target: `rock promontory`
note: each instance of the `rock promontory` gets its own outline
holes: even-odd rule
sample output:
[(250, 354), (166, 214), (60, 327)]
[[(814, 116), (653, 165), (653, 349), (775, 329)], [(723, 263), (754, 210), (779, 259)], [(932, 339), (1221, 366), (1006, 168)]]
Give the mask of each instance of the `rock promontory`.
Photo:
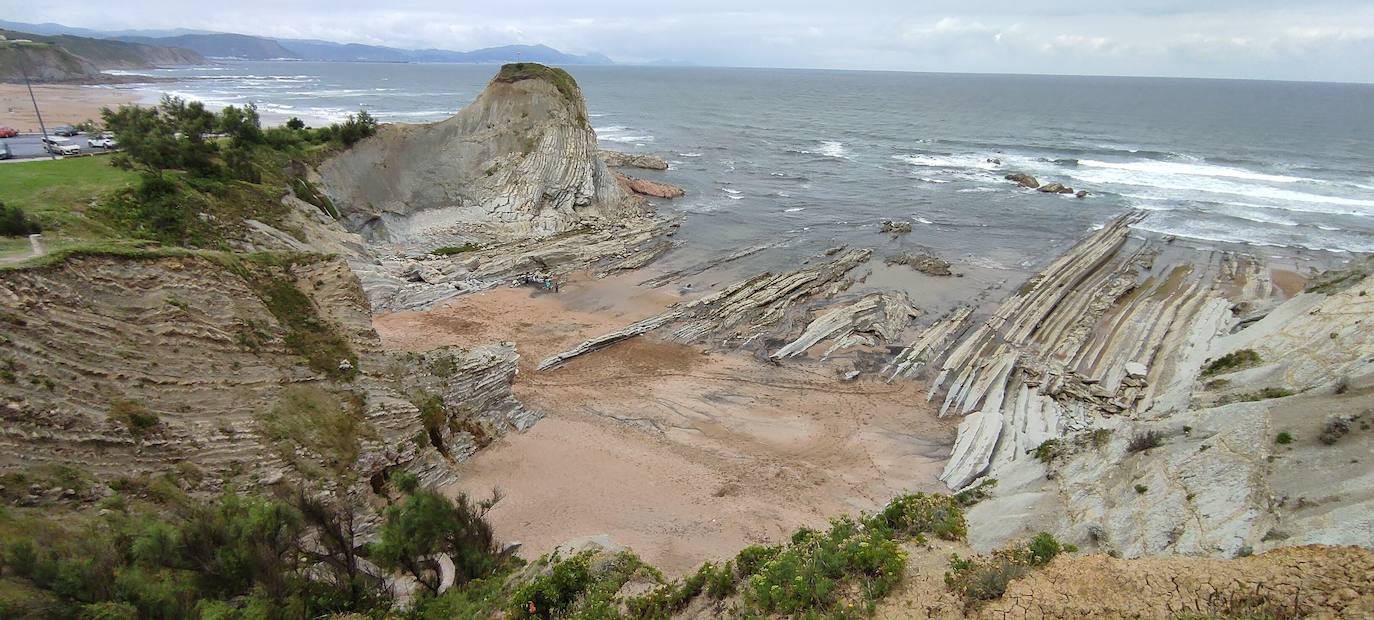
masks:
[(442, 237), (460, 228), (465, 235), (501, 239), (554, 234), (598, 223), (616, 224), (645, 214), (645, 201), (619, 184), (598, 155), (596, 135), (588, 122), (585, 101), (575, 81), (566, 71), (533, 63), (505, 64), (474, 102), (451, 118), (428, 125), (386, 125), (377, 134), (322, 165), (319, 173), (346, 226), (372, 241), (413, 242)]

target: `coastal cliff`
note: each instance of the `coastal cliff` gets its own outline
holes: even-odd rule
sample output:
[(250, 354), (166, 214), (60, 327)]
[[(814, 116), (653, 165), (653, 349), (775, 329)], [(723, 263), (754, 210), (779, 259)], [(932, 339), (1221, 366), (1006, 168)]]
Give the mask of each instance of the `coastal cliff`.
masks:
[[(5, 380), (1, 382), (0, 468), (11, 470), (58, 464), (87, 472), (99, 479), (148, 479), (173, 471), (195, 471), (188, 490), (212, 492), (227, 485), (246, 487), (312, 480), (367, 505), (369, 481), (393, 469), (408, 470), (432, 485), (453, 481), (455, 464), (501, 433), (526, 428), (539, 416), (522, 408), (509, 391), (517, 358), (512, 346), (496, 344), (469, 350), (440, 349), (420, 355), (393, 355), (380, 349), (362, 292), (344, 261), (313, 255), (210, 255), (74, 256), (51, 266), (0, 272), (4, 333), (0, 348)], [(426, 423), (419, 410), (437, 397), (439, 418)]]

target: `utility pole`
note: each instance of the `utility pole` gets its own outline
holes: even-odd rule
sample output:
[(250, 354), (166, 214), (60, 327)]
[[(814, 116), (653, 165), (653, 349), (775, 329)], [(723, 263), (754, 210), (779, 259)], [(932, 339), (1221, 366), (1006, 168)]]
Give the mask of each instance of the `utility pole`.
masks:
[(30, 96), (40, 128), (43, 137), (42, 144), (43, 150), (48, 153), (51, 159), (56, 160), (57, 156), (48, 148), (46, 128), (43, 120), (27, 74), (25, 57), (22, 51), (18, 50), (16, 45), (16, 57), (25, 81), (26, 87)]

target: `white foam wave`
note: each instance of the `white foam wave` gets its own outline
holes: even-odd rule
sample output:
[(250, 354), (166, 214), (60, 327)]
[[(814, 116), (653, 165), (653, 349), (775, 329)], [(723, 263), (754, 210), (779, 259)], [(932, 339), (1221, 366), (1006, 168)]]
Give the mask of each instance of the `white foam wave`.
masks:
[(919, 217), (916, 217), (915, 220), (920, 223), (928, 225), (933, 224), (933, 222), (927, 219)]
[(1171, 225), (1147, 218), (1132, 227), (1136, 229), (1160, 234), (1171, 235), (1204, 241), (1270, 247), (1288, 247), (1312, 250), (1345, 253), (1353, 252), (1364, 253), (1374, 251), (1374, 243), (1361, 243), (1345, 239), (1340, 247), (1324, 245), (1317, 239), (1307, 238), (1277, 238), (1252, 229), (1239, 229), (1229, 230), (1217, 222), (1205, 223), (1201, 225), (1191, 224)]
[(700, 157), (704, 154), (701, 153), (693, 152), (686, 152), (682, 153), (679, 153), (679, 156), (686, 157), (692, 157), (690, 158)]
[(892, 155), (893, 159), (907, 163), (913, 166), (933, 168), (962, 169), (996, 170), (1000, 167), (997, 163), (989, 161), (985, 157), (974, 155), (941, 155), (919, 154)]
[(739, 195), (743, 193), (742, 191), (729, 188), (721, 188), (725, 193), (733, 195)]
[(804, 207), (792, 207), (794, 208), (790, 208), (784, 209), (784, 212), (790, 213), (795, 212), (799, 212), (804, 210)]
[(1315, 180), (1292, 176), (1267, 174), (1238, 168), (1198, 163), (1185, 163), (1150, 160), (1123, 162), (1108, 162), (1086, 159), (1078, 161), (1079, 166), (1094, 168), (1104, 168), (1140, 172), (1159, 175), (1197, 176), (1241, 179), (1276, 183), (1319, 182)]
[(848, 151), (842, 142), (827, 140), (821, 141), (821, 145), (818, 150), (819, 154), (829, 157), (838, 158), (847, 158)]

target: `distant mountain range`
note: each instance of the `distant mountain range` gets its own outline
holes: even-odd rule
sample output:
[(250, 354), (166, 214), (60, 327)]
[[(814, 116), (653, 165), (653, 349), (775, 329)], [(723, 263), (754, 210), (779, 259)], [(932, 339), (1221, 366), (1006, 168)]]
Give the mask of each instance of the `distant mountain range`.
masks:
[(139, 43), (68, 35), (43, 35), (0, 28), (0, 82), (21, 81), (26, 73), (32, 81), (73, 82), (93, 82), (108, 81), (111, 77), (101, 72), (108, 69), (131, 69), (158, 66), (201, 64), (208, 62), (203, 56), (191, 50)]
[(530, 61), (558, 65), (596, 65), (613, 64), (612, 60), (601, 54), (577, 55), (565, 53), (545, 45), (512, 45), (479, 49), (467, 52), (436, 49), (409, 49), (302, 39), (278, 39), (239, 34), (186, 30), (101, 31), (52, 23), (30, 24), (0, 20), (0, 28), (47, 36), (68, 35), (190, 50), (209, 58), (228, 58), (248, 60), (274, 60), (278, 59), (320, 61), (495, 63), (511, 61)]

